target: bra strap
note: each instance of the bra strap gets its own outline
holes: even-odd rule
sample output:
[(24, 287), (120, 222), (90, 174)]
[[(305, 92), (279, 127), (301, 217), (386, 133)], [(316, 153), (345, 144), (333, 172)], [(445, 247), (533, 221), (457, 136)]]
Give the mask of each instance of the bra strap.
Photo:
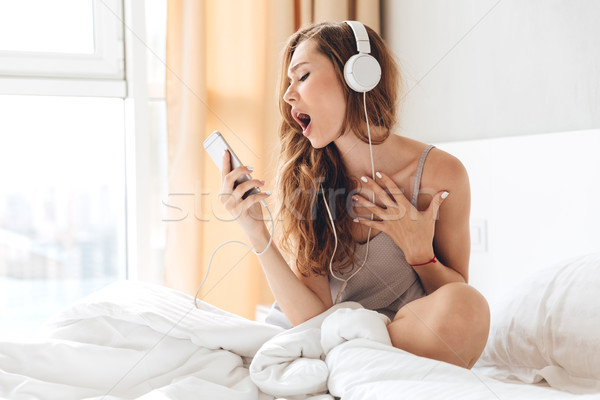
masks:
[(431, 149), (436, 147), (432, 145), (428, 145), (424, 150), (421, 155), (418, 165), (416, 173), (416, 179), (414, 183), (411, 202), (414, 207), (417, 208), (417, 201), (420, 188), (421, 180), (425, 162), (428, 154)]

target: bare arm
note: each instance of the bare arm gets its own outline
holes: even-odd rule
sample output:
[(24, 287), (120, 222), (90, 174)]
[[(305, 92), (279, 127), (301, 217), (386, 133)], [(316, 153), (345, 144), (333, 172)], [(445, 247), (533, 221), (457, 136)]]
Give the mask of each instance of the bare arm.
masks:
[[(291, 269), (275, 244), (271, 244), (270, 248), (259, 258), (262, 267), (272, 292), (280, 307), (292, 325), (295, 326), (329, 309), (332, 304), (328, 278), (324, 276), (311, 275), (307, 277), (302, 276), (294, 265)], [(264, 249), (268, 241), (269, 234), (266, 230), (260, 235), (252, 235), (250, 240), (254, 249)]]
[[(430, 171), (433, 179), (429, 185), (437, 189), (444, 188), (450, 193), (439, 208), (438, 217), (435, 224), (435, 232), (433, 240), (433, 251), (439, 262), (420, 266), (415, 268), (427, 293), (431, 293), (448, 282), (468, 282), (468, 270), (470, 254), (470, 228), (469, 224), (470, 208), (470, 186), (467, 171), (459, 160), (447, 154), (438, 154), (439, 161), (432, 163)], [(416, 260), (417, 264), (428, 260)]]
[[(297, 325), (327, 310), (332, 304), (327, 276), (319, 276), (303, 277), (296, 269), (292, 270), (283, 257), (275, 244), (272, 242), (268, 250), (258, 257), (272, 292), (282, 310), (293, 326)], [(252, 173), (247, 167), (242, 166), (231, 171), (230, 156), (227, 151), (223, 159), (222, 174), (221, 202), (229, 212), (237, 217), (237, 221), (245, 232), (253, 248), (259, 253), (266, 248), (270, 235), (263, 221), (261, 208), (259, 202), (267, 198), (268, 194), (263, 192), (249, 196), (243, 200), (242, 195), (252, 188), (264, 185), (264, 181), (252, 179), (237, 185), (234, 189), (234, 183), (241, 175)]]

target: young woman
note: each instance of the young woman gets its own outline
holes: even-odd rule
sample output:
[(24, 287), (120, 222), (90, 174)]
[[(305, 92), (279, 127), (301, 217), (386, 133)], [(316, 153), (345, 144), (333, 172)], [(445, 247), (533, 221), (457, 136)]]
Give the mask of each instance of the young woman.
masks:
[[(290, 38), (284, 53), (280, 108), (283, 119), (280, 128), (281, 153), (277, 189), (281, 230), (280, 248), (289, 256), (287, 262), (274, 242), (259, 258), (278, 307), (292, 325), (297, 325), (323, 312), (339, 301), (357, 301), (365, 307), (387, 314), (391, 320), (388, 330), (394, 346), (415, 354), (471, 368), (482, 353), (489, 331), (489, 308), (483, 296), (468, 284), (470, 191), (467, 173), (460, 161), (440, 150), (391, 132), (396, 121), (399, 74), (392, 55), (380, 37), (367, 27), (372, 54), (382, 67), (381, 80), (375, 88), (365, 94), (353, 91), (344, 81), (344, 63), (357, 52), (357, 42), (351, 27), (345, 23), (319, 23), (300, 30)], [(265, 248), (270, 237), (259, 202), (270, 195), (266, 192), (241, 198), (250, 188), (263, 186), (265, 181), (253, 179), (234, 187), (234, 182), (240, 175), (252, 172), (245, 166), (231, 170), (227, 152), (223, 160), (222, 203), (238, 220), (254, 249), (259, 252)]]

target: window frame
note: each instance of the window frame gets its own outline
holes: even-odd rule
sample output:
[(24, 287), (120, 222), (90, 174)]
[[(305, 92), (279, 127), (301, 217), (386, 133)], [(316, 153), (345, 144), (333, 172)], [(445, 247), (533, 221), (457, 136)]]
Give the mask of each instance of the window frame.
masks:
[(125, 50), (123, 30), (123, 2), (119, 0), (93, 0), (94, 20), (94, 54), (78, 54), (0, 51), (0, 94), (42, 95), (57, 95), (115, 97), (126, 98), (127, 88), (125, 73)]
[(149, 172), (153, 171), (151, 162), (152, 142), (150, 132), (149, 115), (150, 115), (147, 65), (146, 24), (146, 9), (145, 2), (136, 0), (123, 0), (124, 20), (125, 57), (127, 93), (125, 100), (126, 213), (127, 278), (131, 280), (153, 281), (152, 274), (153, 258), (156, 250), (152, 238), (151, 206), (148, 200), (153, 198), (154, 177)]
[[(14, 73), (8, 76), (2, 67), (3, 58), (0, 58), (0, 94), (77, 96), (96, 97), (115, 97), (124, 99), (125, 125), (125, 188), (126, 236), (125, 240), (126, 252), (126, 279), (154, 280), (152, 268), (157, 251), (163, 251), (160, 242), (157, 250), (156, 238), (152, 236), (152, 224), (149, 217), (152, 212), (148, 199), (152, 198), (155, 178), (151, 175), (152, 167), (150, 155), (153, 144), (149, 132), (149, 100), (164, 100), (164, 88), (155, 89), (156, 84), (148, 83), (146, 33), (146, 7), (144, 2), (136, 0), (94, 0), (95, 8), (104, 7), (103, 16), (112, 19), (113, 23), (104, 22), (99, 32), (105, 32), (118, 42), (113, 43), (115, 51), (105, 54), (120, 55), (120, 73), (102, 75), (84, 74), (58, 77), (40, 72), (38, 76)], [(68, 60), (63, 54), (52, 55), (56, 59)]]

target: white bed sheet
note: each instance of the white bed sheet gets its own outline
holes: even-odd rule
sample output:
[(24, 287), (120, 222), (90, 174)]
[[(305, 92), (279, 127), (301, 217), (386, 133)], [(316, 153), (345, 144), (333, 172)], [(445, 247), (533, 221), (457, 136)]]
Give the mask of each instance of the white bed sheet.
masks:
[(111, 286), (68, 308), (50, 324), (47, 337), (32, 343), (0, 343), (0, 397), (14, 400), (35, 399), (179, 399), (290, 399), (324, 400), (340, 397), (345, 400), (416, 398), (433, 399), (599, 399), (600, 394), (576, 395), (541, 386), (499, 382), (476, 370), (469, 371), (449, 364), (416, 356), (391, 347), (386, 327), (387, 318), (351, 302), (339, 305), (297, 327), (287, 331), (277, 327), (244, 319), (203, 303), (195, 310), (190, 296), (159, 286), (133, 282), (123, 282)]
[(579, 395), (557, 390), (543, 384), (526, 384), (518, 382), (504, 382), (485, 375), (483, 371), (475, 369), (469, 370), (413, 355), (398, 349), (376, 344), (371, 341), (355, 340), (337, 347), (327, 357), (327, 362), (330, 372), (330, 390), (345, 400), (374, 399), (396, 399), (400, 398), (437, 400), (458, 399), (541, 399), (600, 399), (600, 394)]

